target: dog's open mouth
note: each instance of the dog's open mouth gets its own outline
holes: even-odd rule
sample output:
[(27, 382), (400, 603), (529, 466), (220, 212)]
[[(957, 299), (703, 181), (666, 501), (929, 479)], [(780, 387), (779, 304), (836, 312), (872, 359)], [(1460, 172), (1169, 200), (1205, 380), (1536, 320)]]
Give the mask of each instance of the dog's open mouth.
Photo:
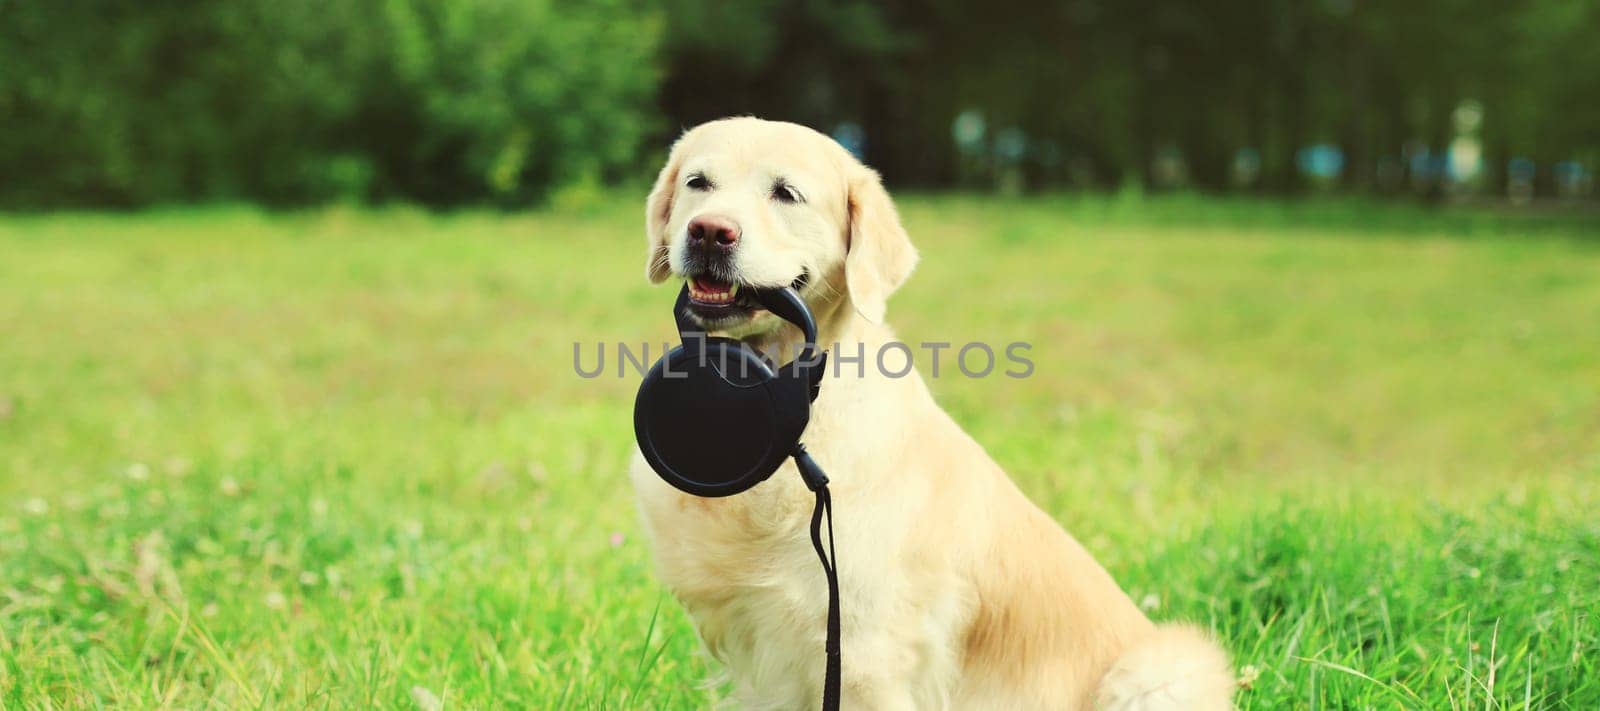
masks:
[[(724, 281), (708, 274), (687, 278), (690, 312), (703, 321), (725, 325), (753, 316), (762, 309), (753, 296), (753, 291), (759, 288), (735, 281)], [(803, 289), (810, 274), (803, 272), (789, 285), (796, 290)]]
[(748, 287), (743, 289), (745, 293), (741, 295), (742, 285), (737, 282), (720, 281), (711, 277), (701, 276), (688, 279), (691, 309), (700, 315), (715, 318), (725, 318), (748, 313), (756, 308), (754, 301), (750, 299)]
[(688, 278), (691, 302), (697, 305), (710, 307), (729, 306), (748, 302), (748, 299), (741, 300), (739, 296), (740, 284), (736, 282), (724, 282), (708, 277)]

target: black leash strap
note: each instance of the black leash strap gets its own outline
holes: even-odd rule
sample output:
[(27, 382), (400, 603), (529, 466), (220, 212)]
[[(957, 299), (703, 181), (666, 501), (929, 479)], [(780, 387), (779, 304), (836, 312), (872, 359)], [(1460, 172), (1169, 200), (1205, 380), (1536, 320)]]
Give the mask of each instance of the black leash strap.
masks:
[[(826, 646), (826, 667), (822, 705), (823, 711), (837, 711), (840, 702), (841, 668), (839, 595), (835, 562), (837, 558), (834, 552), (831, 495), (824, 485), (816, 490), (817, 500), (811, 523), (811, 535), (813, 544), (822, 562), (827, 577), (829, 593)], [(828, 526), (828, 551), (824, 553), (820, 532), (823, 516), (826, 515)]]
[[(840, 612), (832, 511), (831, 493), (827, 487), (828, 479), (817, 464), (810, 458), (803, 445), (798, 445), (793, 456), (806, 484), (816, 495), (816, 503), (810, 525), (811, 539), (826, 574), (829, 595), (825, 649), (826, 665), (822, 703), (822, 711), (837, 711), (840, 705), (841, 685)], [(824, 550), (821, 533), (824, 516), (827, 522), (828, 549)]]

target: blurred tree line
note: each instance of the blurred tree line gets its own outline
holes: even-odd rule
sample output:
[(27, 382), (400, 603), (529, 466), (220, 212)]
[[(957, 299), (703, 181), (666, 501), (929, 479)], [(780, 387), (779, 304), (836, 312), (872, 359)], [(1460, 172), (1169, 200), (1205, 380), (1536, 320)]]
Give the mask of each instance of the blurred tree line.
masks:
[[(1555, 164), (1568, 159), (1600, 163), (1600, 0), (1219, 0), (1211, 3), (1158, 0), (984, 0), (885, 0), (871, 5), (838, 0), (804, 3), (752, 0), (736, 4), (709, 0), (680, 0), (669, 17), (663, 108), (686, 124), (737, 110), (792, 118), (823, 127), (847, 116), (861, 124), (867, 158), (897, 184), (946, 185), (995, 172), (995, 163), (1009, 161), (1034, 184), (1160, 185), (1164, 164), (1180, 163), (1183, 183), (1212, 191), (1239, 187), (1288, 193), (1306, 188), (1305, 147), (1326, 143), (1338, 148), (1341, 164), (1336, 188), (1364, 191), (1439, 190), (1439, 162), (1459, 137), (1472, 138), (1483, 155), (1482, 186), (1505, 186), (1510, 159), (1521, 156), (1536, 165), (1540, 190), (1549, 191)], [(982, 120), (991, 139), (963, 151), (952, 140), (952, 119), (966, 112)], [(1007, 132), (1027, 144), (1019, 157), (1005, 149)], [(1458, 126), (1463, 115), (1480, 118), (1476, 126)]]
[(0, 202), (25, 205), (79, 204), (133, 205), (176, 200), (254, 199), (278, 204), (323, 201), (336, 198), (404, 199), (443, 204), (477, 201), (526, 203), (557, 182), (615, 179), (634, 166), (642, 139), (657, 126), (653, 119), (660, 17), (629, 0), (468, 0), (0, 0)]
[(1203, 3), (1168, 0), (879, 0), (583, 0), (0, 0), (0, 204), (134, 205), (173, 200), (246, 199), (290, 203), (346, 198), (526, 204), (565, 184), (610, 182), (643, 175), (676, 131), (712, 117), (743, 113), (799, 121), (839, 136), (898, 185), (1163, 186), (1284, 192), (1318, 189), (1435, 195), (1464, 187), (1450, 160), (1477, 156), (1484, 168), (1468, 187), (1497, 194), (1520, 182), (1527, 192), (1555, 193), (1562, 168), (1580, 179), (1600, 163), (1600, 0), (1221, 0)]

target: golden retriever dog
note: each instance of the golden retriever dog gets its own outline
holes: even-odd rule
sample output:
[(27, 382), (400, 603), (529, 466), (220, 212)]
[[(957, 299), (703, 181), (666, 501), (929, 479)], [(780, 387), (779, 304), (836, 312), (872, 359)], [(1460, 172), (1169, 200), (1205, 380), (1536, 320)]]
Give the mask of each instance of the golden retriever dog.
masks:
[[(873, 364), (879, 347), (896, 339), (884, 320), (887, 298), (909, 277), (919, 259), (879, 178), (828, 137), (797, 124), (734, 117), (697, 126), (678, 139), (646, 202), (649, 280), (687, 279), (694, 318), (709, 331), (744, 340), (768, 353), (797, 353), (798, 331), (740, 296), (737, 288), (795, 285), (813, 310), (831, 359), (803, 441), (832, 479), (841, 599), (844, 709), (1179, 709), (1190, 711), (1231, 708), (1233, 678), (1224, 652), (1197, 629), (1152, 624), (1078, 541), (1025, 497), (995, 462), (938, 406), (920, 376), (890, 377)], [(809, 537), (808, 523), (815, 500), (790, 462), (757, 487), (727, 498), (698, 498), (669, 487), (637, 455), (630, 473), (660, 578), (689, 613), (705, 647), (731, 677), (735, 707), (755, 709), (817, 709), (823, 678), (827, 584)], [(860, 348), (868, 355), (864, 369), (836, 361)], [(704, 447), (718, 447), (717, 422), (705, 422)]]

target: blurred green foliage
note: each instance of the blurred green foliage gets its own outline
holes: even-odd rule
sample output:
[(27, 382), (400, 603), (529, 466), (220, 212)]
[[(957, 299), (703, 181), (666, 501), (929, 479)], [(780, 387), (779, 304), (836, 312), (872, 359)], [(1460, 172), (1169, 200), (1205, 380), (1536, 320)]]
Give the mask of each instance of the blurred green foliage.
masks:
[(355, 0), (333, 3), (300, 0), (102, 1), (0, 3), (0, 155), (0, 201), (22, 205), (82, 204), (131, 205), (173, 200), (254, 199), (282, 203), (345, 197), (451, 203), (469, 201), (523, 202), (559, 183), (611, 177), (630, 163), (648, 122), (659, 20), (629, 0), (562, 2), (555, 0)]
[[(1066, 0), (817, 0), (800, 4), (770, 0), (354, 0), (336, 3), (255, 0), (0, 2), (0, 206), (119, 205), (228, 199), (291, 203), (352, 199), (520, 205), (542, 200), (556, 187), (602, 185), (647, 174), (655, 153), (680, 128), (725, 115), (751, 114), (797, 121), (831, 132), (850, 124), (866, 159), (898, 186), (1164, 186), (1290, 193), (1312, 188), (1298, 160), (1306, 146), (1337, 146), (1343, 168), (1337, 178), (1311, 181), (1320, 189), (1438, 196), (1446, 190), (1504, 193), (1514, 158), (1536, 167), (1522, 188), (1530, 194), (1561, 194), (1554, 165), (1569, 160), (1591, 192), (1600, 145), (1600, 0), (1416, 0), (1396, 4), (1361, 0)], [(1469, 181), (1446, 176), (1446, 159), (1464, 138), (1484, 165)], [(983, 123), (976, 143), (962, 147), (952, 137), (954, 119), (965, 114)]]

